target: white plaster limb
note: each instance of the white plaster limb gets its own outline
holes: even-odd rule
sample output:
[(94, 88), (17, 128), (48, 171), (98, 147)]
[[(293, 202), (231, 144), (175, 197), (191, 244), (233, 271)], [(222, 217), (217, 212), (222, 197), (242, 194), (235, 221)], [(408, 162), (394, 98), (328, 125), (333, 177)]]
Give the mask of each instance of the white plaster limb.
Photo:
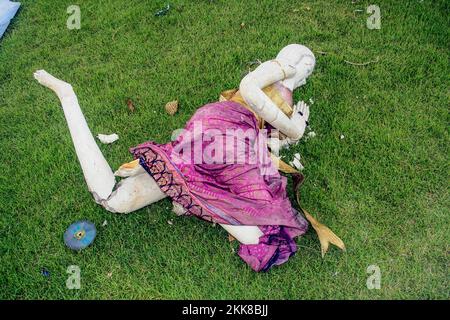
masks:
[(145, 170), (143, 173), (127, 177), (119, 182), (115, 191), (113, 191), (110, 197), (101, 203), (108, 211), (120, 213), (129, 213), (140, 209), (166, 197), (166, 196), (161, 190), (155, 181)]
[(230, 225), (220, 224), (223, 228), (242, 244), (257, 244), (259, 243), (259, 239), (263, 234), (261, 230), (256, 226), (242, 226)]
[[(151, 203), (159, 200), (165, 197), (165, 194), (161, 191), (152, 177), (139, 165), (130, 173), (134, 175), (122, 180), (117, 186), (116, 190), (112, 193), (115, 183), (115, 177), (111, 169), (97, 145), (87, 124), (71, 85), (54, 77), (43, 70), (39, 70), (34, 73), (34, 77), (43, 85), (51, 89), (56, 93), (60, 100), (80, 164), (89, 190), (93, 195), (96, 202), (102, 205), (108, 210), (112, 212), (127, 213), (141, 208)], [(123, 177), (127, 174), (122, 170)]]
[[(310, 112), (309, 107), (307, 104), (302, 101), (299, 101), (295, 106), (294, 104), (293, 112), (292, 116), (290, 120), (297, 128), (300, 133), (300, 137), (302, 137), (306, 129), (309, 117)], [(298, 142), (298, 139), (292, 139), (294, 138), (288, 140), (290, 144), (294, 144)]]
[(244, 99), (255, 112), (266, 121), (289, 137), (293, 137), (299, 140), (300, 134), (297, 127), (292, 124), (289, 119), (274, 103), (262, 90), (264, 88), (276, 82), (283, 80), (285, 76), (292, 75), (295, 70), (291, 67), (284, 67), (273, 61), (268, 61), (258, 66), (255, 70), (244, 77), (240, 84), (240, 91)]
[(77, 98), (73, 90), (71, 85), (54, 77), (43, 70), (34, 72), (34, 76), (39, 83), (54, 91), (58, 96), (60, 100), (76, 152), (78, 158), (89, 190), (93, 195), (96, 202), (101, 203), (100, 201), (108, 198), (115, 184), (115, 178), (111, 169), (103, 156), (94, 139), (80, 108)]
[(285, 86), (292, 91), (296, 88), (306, 83), (306, 79), (313, 71), (315, 64), (315, 58), (313, 54), (307, 47), (296, 44), (292, 44), (283, 48), (277, 56), (276, 60), (267, 61), (258, 66), (255, 70), (244, 77), (240, 84), (240, 91), (242, 96), (252, 109), (261, 117), (288, 137), (294, 140), (300, 139), (304, 132), (306, 125), (306, 120), (300, 116), (295, 111), (291, 119), (282, 112), (270, 99), (262, 90), (265, 87), (279, 81)]

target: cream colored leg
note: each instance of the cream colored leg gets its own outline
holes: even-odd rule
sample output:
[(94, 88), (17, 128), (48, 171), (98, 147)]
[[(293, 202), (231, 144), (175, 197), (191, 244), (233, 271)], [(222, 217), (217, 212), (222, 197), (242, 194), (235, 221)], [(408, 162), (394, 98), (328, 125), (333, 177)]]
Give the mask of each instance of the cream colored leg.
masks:
[(39, 70), (34, 73), (34, 77), (38, 80), (38, 82), (52, 90), (56, 93), (60, 100), (79, 161), (89, 190), (93, 195), (96, 202), (99, 203), (103, 200), (108, 198), (115, 184), (115, 178), (111, 169), (103, 156), (92, 135), (80, 108), (77, 98), (70, 84), (56, 78), (43, 70)]
[(142, 208), (150, 204), (158, 201), (166, 197), (154, 180), (145, 170), (143, 173), (128, 177), (120, 181), (116, 189), (107, 200), (103, 200), (102, 204), (108, 211), (122, 213), (128, 213)]
[[(61, 103), (80, 164), (89, 190), (93, 195), (96, 202), (102, 205), (108, 210), (114, 212), (127, 213), (141, 208), (149, 204), (166, 197), (159, 188), (153, 178), (149, 175), (136, 163), (135, 169), (127, 173), (132, 176), (122, 180), (118, 185), (116, 190), (112, 193), (115, 183), (115, 178), (111, 169), (97, 145), (88, 126), (80, 107), (76, 96), (70, 84), (56, 78), (43, 70), (39, 70), (34, 73), (34, 77), (43, 85), (54, 91), (60, 99)], [(122, 176), (127, 176), (124, 172)]]

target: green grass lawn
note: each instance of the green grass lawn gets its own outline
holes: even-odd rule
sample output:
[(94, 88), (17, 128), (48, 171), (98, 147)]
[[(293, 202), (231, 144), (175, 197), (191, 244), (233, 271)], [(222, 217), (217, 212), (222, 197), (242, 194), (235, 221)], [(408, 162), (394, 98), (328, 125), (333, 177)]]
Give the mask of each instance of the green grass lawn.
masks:
[[(375, 1), (381, 8), (381, 30), (369, 30), (366, 25), (368, 1), (245, 1), (170, 0), (172, 7), (167, 16), (155, 17), (154, 13), (166, 5), (166, 0), (148, 1), (93, 0), (76, 2), (81, 8), (81, 30), (66, 29), (67, 8), (73, 1), (40, 1), (22, 0), (22, 7), (0, 43), (0, 298), (31, 299), (123, 299), (244, 299), (350, 299), (449, 298), (449, 115), (449, 1)], [(316, 136), (283, 153), (288, 161), (296, 151), (301, 153), (306, 179), (301, 192), (303, 206), (334, 230), (347, 244), (346, 254), (334, 248), (322, 260), (317, 236), (311, 231), (297, 240), (299, 251), (289, 262), (266, 273), (255, 273), (236, 255), (237, 242), (230, 243), (224, 230), (196, 219), (176, 216), (168, 199), (128, 215), (112, 214), (95, 204), (86, 187), (57, 96), (33, 80), (33, 71), (43, 69), (72, 84), (93, 134), (118, 132), (120, 139), (113, 145), (99, 145), (113, 169), (131, 159), (128, 148), (150, 139), (161, 143), (169, 140), (173, 130), (182, 127), (198, 107), (216, 100), (222, 90), (236, 87), (251, 61), (272, 59), (288, 43), (304, 43), (316, 53), (316, 69), (307, 85), (296, 91), (296, 100), (313, 100), (310, 122)], [(98, 235), (92, 246), (78, 253), (66, 249), (62, 239), (65, 228), (78, 219), (87, 219), (97, 223)], [(366, 286), (368, 265), (379, 265), (381, 272), (381, 290), (369, 290)], [(81, 269), (81, 290), (67, 290), (68, 265), (78, 265)], [(164, 103), (175, 99), (180, 100), (180, 110), (173, 118), (164, 112)], [(356, 62), (379, 61), (363, 66), (349, 65), (345, 60)], [(135, 112), (129, 112), (126, 99), (135, 101)], [(41, 275), (42, 267), (50, 271), (49, 277)]]

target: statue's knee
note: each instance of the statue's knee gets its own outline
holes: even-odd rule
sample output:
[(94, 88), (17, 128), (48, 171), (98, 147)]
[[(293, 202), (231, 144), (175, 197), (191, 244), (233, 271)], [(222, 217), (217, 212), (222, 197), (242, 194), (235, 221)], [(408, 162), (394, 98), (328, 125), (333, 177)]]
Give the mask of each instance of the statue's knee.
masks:
[(125, 213), (129, 213), (140, 209), (165, 197), (165, 195), (161, 191), (154, 180), (146, 173), (131, 176), (121, 180), (117, 186), (116, 190), (105, 200), (102, 202), (102, 206), (110, 212)]
[(103, 200), (101, 204), (104, 208), (110, 212), (115, 213), (128, 213), (132, 211), (133, 210), (128, 210), (131, 209), (127, 207), (126, 203), (118, 203), (114, 197), (111, 198), (111, 197), (106, 200)]

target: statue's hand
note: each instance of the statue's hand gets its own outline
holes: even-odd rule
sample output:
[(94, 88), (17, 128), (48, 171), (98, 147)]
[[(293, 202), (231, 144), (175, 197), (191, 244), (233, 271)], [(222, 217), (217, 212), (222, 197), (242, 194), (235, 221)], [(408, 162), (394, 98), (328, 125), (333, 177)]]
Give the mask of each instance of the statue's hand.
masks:
[(305, 102), (301, 101), (299, 101), (295, 106), (294, 104), (293, 113), (291, 119), (294, 125), (298, 126), (299, 129), (301, 133), (300, 137), (296, 140), (291, 139), (294, 143), (298, 141), (303, 135), (305, 130), (308, 125), (309, 113), (309, 107)]

